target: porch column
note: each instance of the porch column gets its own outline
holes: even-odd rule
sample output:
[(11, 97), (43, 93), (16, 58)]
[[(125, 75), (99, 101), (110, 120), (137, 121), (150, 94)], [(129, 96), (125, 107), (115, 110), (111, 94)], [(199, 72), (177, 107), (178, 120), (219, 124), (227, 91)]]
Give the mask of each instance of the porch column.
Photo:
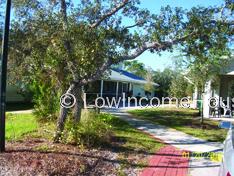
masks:
[(218, 112), (218, 116), (220, 119), (221, 116), (221, 112), (220, 110), (221, 106), (221, 95), (222, 97), (221, 93), (222, 87), (221, 88), (222, 84), (222, 76), (220, 76), (220, 78), (218, 90), (218, 110), (219, 108)]
[(197, 103), (198, 97), (198, 89), (196, 85), (195, 88), (193, 96), (193, 105), (194, 107), (192, 108), (196, 108), (194, 109), (198, 108), (198, 101)]
[(116, 87), (116, 99), (117, 101), (118, 95), (119, 83), (120, 82), (117, 82)]
[(211, 88), (211, 81), (208, 81), (205, 86), (205, 90), (203, 94), (202, 93), (203, 107), (203, 115), (205, 118), (209, 118), (210, 117), (210, 113), (209, 100), (212, 96), (211, 93), (212, 89)]
[(104, 82), (105, 81), (101, 80), (101, 86), (100, 93), (100, 97), (104, 96), (103, 95), (103, 86)]
[(132, 89), (132, 83), (129, 83), (129, 87), (128, 90), (131, 91)]

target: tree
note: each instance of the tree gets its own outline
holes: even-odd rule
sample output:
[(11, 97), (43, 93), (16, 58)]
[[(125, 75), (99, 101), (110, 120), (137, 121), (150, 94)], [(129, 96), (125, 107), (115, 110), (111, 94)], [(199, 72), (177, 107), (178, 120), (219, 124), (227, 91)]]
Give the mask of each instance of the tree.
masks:
[(186, 79), (185, 79), (184, 75), (180, 74), (179, 74), (175, 76), (171, 83), (170, 90), (170, 92), (169, 90), (171, 96), (180, 99), (184, 97), (191, 96), (190, 85)]
[[(191, 19), (190, 21), (200, 29), (201, 31), (198, 38), (202, 38), (202, 40), (198, 39), (188, 39), (188, 45), (181, 48), (182, 53), (184, 53), (183, 61), (188, 72), (187, 74), (194, 83), (197, 88), (199, 89), (201, 94), (204, 93), (205, 88), (205, 84), (210, 80), (216, 80), (224, 67), (231, 61), (231, 51), (229, 46), (228, 46), (233, 39), (234, 30), (233, 26), (233, 22), (230, 22), (230, 17), (234, 14), (233, 10), (234, 4), (229, 1), (225, 1), (226, 3), (219, 12), (220, 13), (218, 19), (209, 21), (210, 23), (203, 24), (203, 20), (209, 20), (213, 15), (214, 9), (206, 9), (207, 14), (206, 12), (205, 16), (199, 16), (200, 10), (194, 8), (192, 9), (193, 15), (188, 15)], [(202, 113), (201, 123), (203, 124), (203, 115)], [(198, 15), (194, 16), (194, 13)]]
[(147, 69), (146, 69), (144, 64), (137, 61), (138, 60), (135, 60), (131, 61), (125, 61), (124, 64), (125, 69), (130, 72), (135, 74), (135, 75), (139, 76), (143, 78), (145, 77), (147, 73)]
[[(77, 100), (73, 113), (74, 123), (79, 122), (83, 102), (82, 97), (82, 86), (101, 78), (112, 65), (120, 63), (126, 60), (132, 60), (139, 56), (146, 51), (158, 53), (165, 50), (172, 51), (174, 46), (187, 48), (198, 41), (202, 43), (206, 46), (209, 44), (204, 36), (204, 32), (208, 30), (210, 36), (217, 38), (228, 38), (230, 33), (227, 29), (233, 32), (232, 26), (232, 22), (220, 20), (214, 20), (214, 16), (221, 11), (221, 8), (194, 8), (190, 11), (186, 11), (180, 8), (172, 8), (168, 6), (161, 9), (160, 14), (152, 14), (147, 10), (139, 8), (140, 0), (85, 0), (81, 0), (79, 5), (75, 9), (73, 4), (64, 0), (50, 0), (43, 2), (36, 0), (15, 0), (14, 4), (15, 18), (12, 24), (11, 51), (10, 56), (12, 65), (17, 66), (16, 78), (24, 76), (23, 80), (26, 82), (36, 82), (40, 87), (43, 83), (57, 95), (64, 93), (70, 93), (74, 94)], [(55, 141), (59, 140), (69, 110), (61, 106), (59, 115)], [(125, 17), (133, 19), (132, 24), (128, 25), (124, 24), (122, 18)], [(220, 40), (225, 43), (227, 40)]]
[(155, 90), (155, 86), (153, 84), (153, 71), (150, 67), (149, 69), (148, 67), (147, 72), (145, 76), (145, 79), (147, 82), (144, 87), (144, 90), (149, 93), (150, 93)]
[(0, 39), (2, 42), (3, 33), (2, 35), (3, 29), (3, 25), (4, 21), (3, 12), (5, 2), (3, 1), (1, 1), (0, 4)]
[(160, 85), (156, 88), (157, 94), (157, 96), (161, 98), (163, 97), (167, 97), (169, 96), (169, 92), (171, 84), (172, 81), (174, 76), (178, 74), (177, 72), (169, 68), (166, 68), (162, 71), (159, 70), (154, 72), (153, 76), (153, 80), (154, 82), (159, 84)]

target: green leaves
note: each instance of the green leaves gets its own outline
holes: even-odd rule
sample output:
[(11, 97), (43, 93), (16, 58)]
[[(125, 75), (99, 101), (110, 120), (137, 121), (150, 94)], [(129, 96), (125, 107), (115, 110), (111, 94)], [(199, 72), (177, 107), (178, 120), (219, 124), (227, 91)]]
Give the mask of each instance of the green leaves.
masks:
[(147, 69), (146, 69), (144, 64), (139, 62), (136, 60), (132, 61), (125, 61), (124, 64), (125, 69), (130, 72), (135, 74), (135, 75), (139, 76), (143, 78), (145, 77), (147, 73)]
[(169, 96), (169, 92), (171, 84), (172, 81), (175, 76), (175, 75), (179, 74), (177, 72), (169, 68), (166, 68), (162, 71), (159, 70), (154, 72), (153, 78), (154, 82), (159, 84), (159, 85), (156, 89), (157, 98), (158, 97), (167, 97)]
[(175, 76), (171, 83), (170, 90), (170, 96), (172, 97), (181, 98), (189, 96), (193, 95), (192, 94), (193, 89), (190, 87), (188, 81), (186, 80), (184, 75), (180, 74), (179, 74)]
[[(222, 69), (229, 63), (231, 56), (231, 52), (229, 43), (230, 39), (234, 35), (229, 31), (233, 31), (233, 26), (225, 22), (227, 18), (226, 16), (220, 16), (221, 11), (224, 7), (220, 8), (216, 7), (217, 8), (207, 7), (209, 8), (199, 7), (193, 7), (187, 14), (188, 19), (187, 24), (187, 29), (185, 30), (195, 29), (196, 31), (195, 35), (192, 36), (187, 39), (180, 49), (184, 56), (182, 59), (186, 61), (187, 65), (188, 75), (197, 86), (203, 91), (206, 82), (216, 77), (220, 74)], [(229, 59), (223, 59), (227, 57)]]

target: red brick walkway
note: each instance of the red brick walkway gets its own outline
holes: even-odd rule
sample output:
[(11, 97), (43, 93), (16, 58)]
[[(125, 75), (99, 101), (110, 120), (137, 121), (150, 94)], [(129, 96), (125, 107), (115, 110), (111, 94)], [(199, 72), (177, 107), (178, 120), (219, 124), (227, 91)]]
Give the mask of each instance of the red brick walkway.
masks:
[(161, 148), (155, 155), (150, 158), (149, 162), (149, 166), (143, 170), (140, 176), (187, 176), (188, 174), (189, 158), (182, 157), (182, 154), (184, 151), (178, 149), (172, 146), (168, 146)]

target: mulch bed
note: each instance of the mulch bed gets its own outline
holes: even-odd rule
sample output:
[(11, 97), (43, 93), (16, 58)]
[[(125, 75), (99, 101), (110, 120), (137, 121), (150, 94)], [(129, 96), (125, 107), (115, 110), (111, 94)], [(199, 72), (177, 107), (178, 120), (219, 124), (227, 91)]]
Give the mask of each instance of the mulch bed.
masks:
[[(117, 170), (120, 166), (118, 162), (116, 161), (118, 156), (116, 153), (106, 150), (89, 149), (79, 150), (77, 146), (58, 144), (49, 143), (48, 141), (40, 140), (27, 140), (19, 142), (12, 143), (8, 143), (6, 153), (0, 154), (0, 175), (8, 175), (12, 176), (25, 175), (79, 175), (116, 175)], [(43, 149), (44, 145), (47, 147)]]
[[(6, 153), (0, 154), (0, 175), (9, 176), (17, 176), (24, 175), (22, 176), (47, 175), (77, 175), (81, 176), (85, 175), (94, 176), (101, 176), (106, 175), (110, 176), (119, 175), (118, 173), (120, 170), (126, 174), (136, 176), (141, 169), (134, 165), (132, 167), (131, 164), (124, 169), (121, 166), (121, 162), (123, 165), (123, 161), (119, 157), (119, 152), (108, 148), (104, 149), (103, 148), (97, 149), (81, 149), (76, 146), (71, 145), (59, 144), (55, 144), (47, 140), (41, 139), (27, 139), (22, 141), (12, 143), (8, 142), (6, 147), (7, 149)], [(136, 151), (136, 153), (132, 153), (126, 158), (127, 162), (131, 163), (133, 161), (142, 160), (142, 157), (148, 157), (146, 156), (138, 155)]]

